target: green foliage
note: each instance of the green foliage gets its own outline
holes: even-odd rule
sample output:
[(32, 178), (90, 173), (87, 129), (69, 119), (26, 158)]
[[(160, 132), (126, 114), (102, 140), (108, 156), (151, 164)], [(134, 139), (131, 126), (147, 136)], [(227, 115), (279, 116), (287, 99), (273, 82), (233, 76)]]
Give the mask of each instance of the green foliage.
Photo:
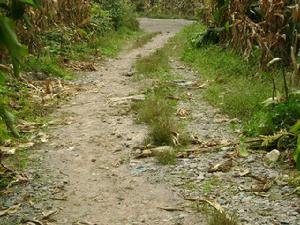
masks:
[(196, 5), (202, 4), (202, 0), (171, 0), (173, 1), (165, 0), (154, 0), (150, 1), (134, 0), (130, 0), (130, 2), (134, 4), (136, 10), (140, 15), (153, 18), (188, 18), (195, 19), (197, 9)]
[(205, 90), (203, 96), (204, 98), (214, 105), (220, 107), (223, 112), (233, 117), (237, 117), (245, 121), (250, 120), (255, 113), (261, 111), (263, 107), (262, 102), (272, 94), (272, 86), (264, 76), (258, 76), (256, 70), (258, 66), (244, 61), (243, 58), (234, 52), (228, 50), (216, 45), (212, 45), (201, 48), (194, 48), (192, 42), (194, 36), (198, 33), (204, 30), (203, 25), (196, 23), (185, 28), (181, 33), (177, 35), (176, 40), (177, 46), (183, 42), (187, 43), (180, 50), (176, 49), (183, 61), (195, 68), (200, 74), (202, 79), (211, 81), (210, 85)]
[(177, 121), (175, 117), (177, 101), (169, 98), (172, 95), (181, 93), (179, 89), (175, 87), (171, 87), (168, 81), (176, 79), (174, 75), (169, 72), (171, 68), (167, 54), (167, 48), (162, 48), (147, 57), (139, 59), (136, 64), (137, 76), (140, 78), (154, 78), (158, 81), (155, 87), (149, 88), (145, 101), (138, 103), (133, 106), (133, 109), (137, 111), (139, 121), (145, 123), (149, 126), (149, 133), (146, 142), (158, 145), (174, 145), (174, 134), (179, 133), (179, 143), (183, 145), (187, 144), (189, 140), (188, 139), (183, 125)]
[(136, 65), (136, 69), (138, 73), (147, 78), (153, 78), (160, 77), (170, 71), (171, 66), (170, 66), (169, 62), (169, 58), (165, 50), (166, 49), (160, 49), (156, 51), (153, 54), (148, 57), (142, 58), (137, 61)]
[(150, 32), (152, 33), (147, 33), (136, 39), (135, 43), (133, 44), (132, 49), (134, 49), (139, 48), (143, 46), (147, 43), (157, 35), (160, 33), (158, 32)]
[(207, 219), (208, 225), (239, 225), (239, 223), (237, 217), (234, 215), (229, 214), (226, 212), (220, 211), (214, 208), (209, 208), (211, 209), (206, 208), (208, 209), (203, 209), (204, 213), (205, 212)]
[[(25, 15), (26, 6), (37, 6), (37, 1), (31, 0), (25, 0), (21, 1), (15, 0), (5, 1), (7, 0), (2, 0), (0, 6), (0, 49), (7, 50), (12, 62), (15, 76), (18, 76), (20, 71), (19, 66), (21, 58), (26, 55), (27, 51), (26, 47), (21, 44), (18, 39), (15, 30), (15, 21), (18, 20), (23, 19)], [(19, 137), (19, 134), (17, 130), (14, 125), (14, 118), (12, 114), (7, 110), (2, 98), (0, 100), (0, 116), (4, 121), (15, 137)], [(2, 72), (0, 76), (3, 76)]]
[(56, 59), (53, 56), (52, 58), (48, 57), (42, 57), (38, 58), (34, 57), (29, 57), (26, 59), (26, 63), (24, 66), (24, 70), (30, 72), (36, 73), (40, 72), (44, 74), (45, 78), (50, 77), (58, 77), (63, 78), (67, 80), (69, 80), (73, 78), (73, 73), (60, 66)]
[(225, 29), (221, 28), (207, 28), (206, 31), (202, 32), (201, 32), (195, 36), (192, 40), (192, 45), (197, 48), (204, 47), (210, 44), (215, 44), (219, 43), (220, 39), (220, 33)]
[[(292, 132), (296, 137), (297, 142), (296, 147), (296, 149), (294, 155), (294, 159), (296, 163), (297, 170), (300, 171), (300, 121), (299, 118), (298, 120), (290, 130), (291, 134)], [(299, 116), (298, 119), (299, 117), (300, 118)]]
[(104, 10), (101, 6), (100, 4), (93, 4), (92, 7), (92, 20), (90, 24), (90, 25), (92, 28), (92, 30), (98, 34), (103, 35), (105, 35), (106, 32), (110, 32), (112, 30), (113, 24), (112, 20), (111, 19), (109, 11)]
[(276, 132), (280, 130), (281, 129), (288, 129), (295, 124), (300, 117), (300, 96), (298, 95), (293, 95), (286, 101), (275, 104), (272, 104), (266, 107), (265, 111), (266, 111), (266, 119), (263, 124), (262, 124), (260, 133), (263, 134), (271, 134)]
[(26, 47), (21, 44), (18, 40), (15, 30), (15, 26), (14, 21), (19, 20), (24, 18), (26, 6), (37, 6), (37, 1), (31, 0), (22, 1), (16, 0), (3, 0), (0, 5), (0, 49), (6, 49), (11, 57), (14, 68), (14, 73), (16, 76), (19, 75), (19, 65), (21, 57), (25, 56), (27, 52)]
[(174, 119), (174, 114), (176, 111), (176, 102), (173, 100), (169, 100), (165, 97), (170, 93), (170, 89), (160, 87), (155, 89), (152, 93), (149, 93), (144, 101), (133, 106), (133, 107), (138, 113), (138, 120), (149, 125), (149, 137), (147, 141), (148, 142), (158, 145), (173, 145), (172, 137), (173, 139), (173, 132), (178, 132), (178, 125)]
[(123, 26), (127, 27), (130, 29), (134, 30), (138, 30), (139, 26), (137, 20), (136, 21), (136, 16), (134, 12), (134, 8), (129, 4), (122, 0), (94, 0), (94, 2), (99, 3), (104, 10), (108, 12), (112, 22), (115, 29), (116, 30)]

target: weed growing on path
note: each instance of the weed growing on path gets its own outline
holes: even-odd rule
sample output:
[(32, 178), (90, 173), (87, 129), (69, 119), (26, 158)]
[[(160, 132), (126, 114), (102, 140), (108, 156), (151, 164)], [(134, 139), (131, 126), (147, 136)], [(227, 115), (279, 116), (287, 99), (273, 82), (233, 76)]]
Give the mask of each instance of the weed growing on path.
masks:
[(160, 164), (165, 165), (174, 165), (176, 162), (177, 161), (176, 154), (175, 150), (171, 150), (167, 151), (164, 151), (157, 154), (156, 155), (155, 157)]
[(239, 225), (239, 224), (236, 217), (234, 215), (230, 215), (225, 212), (221, 212), (215, 209), (206, 209), (202, 211), (204, 211), (207, 217), (208, 225)]
[(137, 38), (133, 44), (131, 48), (132, 49), (134, 49), (139, 48), (143, 46), (150, 41), (156, 36), (159, 34), (161, 34), (161, 32), (154, 32), (150, 33), (146, 33), (146, 34), (142, 36)]
[(167, 74), (171, 71), (171, 67), (169, 63), (169, 57), (166, 52), (165, 49), (159, 49), (149, 56), (144, 58), (139, 59), (136, 64), (136, 70), (138, 74), (139, 74), (138, 79), (148, 78), (153, 79), (165, 80), (168, 76), (170, 79), (170, 74)]
[[(177, 100), (171, 97), (182, 92), (180, 89), (171, 85), (169, 81), (177, 78), (176, 75), (172, 74), (166, 47), (158, 50), (149, 56), (138, 60), (136, 67), (138, 80), (144, 78), (156, 80), (154, 87), (150, 87), (147, 92), (145, 101), (133, 104), (133, 109), (137, 111), (138, 115), (138, 121), (145, 123), (149, 126), (149, 131), (148, 136), (145, 141), (147, 143), (151, 143), (159, 146), (164, 145), (184, 145), (188, 143), (188, 136), (185, 131), (184, 125), (178, 121), (178, 120), (175, 116), (176, 112)], [(162, 162), (165, 162), (164, 158), (171, 158), (174, 156), (162, 156)]]

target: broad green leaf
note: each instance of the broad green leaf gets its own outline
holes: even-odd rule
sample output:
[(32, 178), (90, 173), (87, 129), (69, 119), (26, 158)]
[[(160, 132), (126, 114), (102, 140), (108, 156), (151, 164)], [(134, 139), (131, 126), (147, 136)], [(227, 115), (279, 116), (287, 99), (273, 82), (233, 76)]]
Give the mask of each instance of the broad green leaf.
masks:
[(11, 113), (7, 111), (4, 104), (0, 100), (0, 116), (4, 121), (5, 122), (7, 127), (12, 133), (15, 137), (20, 137), (20, 135), (14, 124), (15, 120), (14, 122), (14, 117)]
[(40, 1), (38, 0), (20, 0), (21, 4), (22, 3), (36, 7), (40, 6)]
[(20, 43), (14, 30), (14, 24), (12, 20), (4, 16), (0, 16), (0, 45), (5, 47), (8, 51), (11, 57), (13, 62), (15, 75), (19, 75), (19, 58), (27, 54), (27, 48)]

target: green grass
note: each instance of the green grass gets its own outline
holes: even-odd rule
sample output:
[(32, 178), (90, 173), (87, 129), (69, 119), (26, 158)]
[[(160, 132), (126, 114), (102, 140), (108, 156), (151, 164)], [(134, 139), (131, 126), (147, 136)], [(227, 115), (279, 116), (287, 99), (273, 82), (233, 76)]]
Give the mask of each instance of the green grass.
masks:
[(177, 159), (176, 156), (176, 152), (175, 150), (171, 150), (169, 151), (164, 151), (157, 154), (156, 155), (155, 157), (160, 164), (165, 165), (172, 165), (176, 164)]
[[(209, 80), (210, 84), (204, 92), (203, 97), (213, 105), (219, 107), (223, 113), (235, 118), (236, 117), (244, 121), (245, 127), (252, 128), (252, 134), (259, 124), (264, 110), (262, 102), (272, 96), (272, 84), (268, 76), (259, 70), (258, 62), (254, 63), (254, 60), (247, 62), (237, 53), (232, 50), (223, 48), (217, 45), (211, 45), (201, 48), (196, 48), (192, 47), (190, 42), (193, 37), (200, 32), (204, 31), (205, 27), (200, 24), (196, 23), (187, 27), (180, 33), (176, 36), (175, 43), (177, 47), (173, 53), (180, 57), (186, 63), (199, 72), (201, 80)], [(282, 85), (279, 77), (277, 81), (278, 86)]]
[(37, 58), (38, 57), (33, 56), (29, 56), (26, 60), (24, 64), (23, 69), (28, 72), (31, 72), (36, 73), (40, 72), (44, 74), (49, 77), (57, 77), (62, 78), (66, 80), (70, 80), (74, 78), (74, 75), (71, 70), (67, 69), (61, 65), (60, 64), (55, 56), (45, 56)]
[(209, 178), (208, 178), (202, 186), (203, 192), (207, 194), (213, 191), (220, 183), (220, 181), (218, 177), (214, 176), (213, 176)]
[(149, 127), (149, 133), (147, 139), (144, 141), (147, 143), (152, 143), (159, 146), (164, 145), (172, 145), (173, 132), (176, 132), (179, 128), (178, 124), (175, 119), (174, 115), (176, 111), (176, 107), (177, 101), (165, 98), (173, 91), (167, 87), (163, 88), (159, 86), (160, 87), (147, 94), (145, 101), (137, 103), (132, 107), (138, 112), (138, 122), (146, 123)]
[(140, 80), (144, 78), (153, 79), (155, 78), (156, 82), (155, 86), (148, 89), (146, 93), (146, 97), (145, 101), (133, 104), (133, 109), (138, 113), (138, 121), (147, 124), (149, 128), (148, 136), (145, 141), (147, 143), (151, 143), (159, 146), (164, 145), (174, 145), (174, 133), (179, 133), (179, 144), (186, 144), (188, 140), (183, 124), (178, 121), (175, 116), (176, 112), (177, 101), (169, 97), (182, 93), (180, 89), (171, 85), (169, 81), (177, 78), (175, 74), (172, 73), (167, 52), (167, 47), (158, 50), (149, 56), (138, 60), (136, 65), (137, 79)]
[(170, 64), (169, 63), (169, 57), (164, 47), (163, 49), (159, 49), (154, 52), (154, 53), (147, 57), (141, 58), (137, 61), (136, 66), (136, 72), (143, 78), (152, 78), (165, 79), (166, 77), (170, 77), (168, 73), (170, 72), (171, 68)]
[(150, 41), (156, 36), (162, 32), (150, 32), (152, 33), (147, 33), (136, 39), (131, 48), (132, 49), (139, 48), (143, 46)]
[(88, 43), (88, 49), (92, 51), (94, 51), (94, 49), (99, 49), (100, 55), (100, 56), (109, 57), (115, 57), (123, 48), (128, 42), (130, 40), (136, 39), (137, 38), (142, 35), (142, 33), (138, 31), (132, 31), (125, 27), (121, 27), (117, 32), (113, 32), (106, 36), (97, 38), (93, 41), (90, 43)]

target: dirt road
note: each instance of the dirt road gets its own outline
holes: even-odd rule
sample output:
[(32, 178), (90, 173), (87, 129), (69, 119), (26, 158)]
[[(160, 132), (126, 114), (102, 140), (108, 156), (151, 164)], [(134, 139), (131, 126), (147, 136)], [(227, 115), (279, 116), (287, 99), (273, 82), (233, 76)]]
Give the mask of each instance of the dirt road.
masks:
[(182, 202), (181, 198), (165, 184), (154, 181), (140, 172), (144, 169), (138, 162), (129, 158), (133, 147), (141, 143), (147, 131), (144, 126), (136, 124), (132, 115), (127, 112), (130, 102), (122, 98), (133, 95), (138, 94), (138, 88), (126, 74), (130, 72), (137, 58), (146, 56), (162, 46), (184, 26), (191, 22), (183, 20), (161, 20), (141, 19), (141, 27), (148, 32), (158, 31), (162, 32), (143, 47), (122, 52), (118, 58), (110, 60), (97, 71), (85, 75), (80, 79), (86, 89), (61, 108), (54, 116), (59, 117), (63, 115), (68, 118), (69, 123), (51, 131), (51, 139), (45, 148), (47, 154), (46, 161), (50, 162), (49, 167), (55, 177), (59, 176), (64, 182), (64, 200), (57, 200), (55, 204), (60, 212), (54, 217), (57, 225), (86, 224), (111, 225), (156, 224), (164, 225), (179, 224), (200, 224), (197, 216), (191, 215), (183, 218), (180, 211), (170, 212), (159, 207), (175, 207)]

